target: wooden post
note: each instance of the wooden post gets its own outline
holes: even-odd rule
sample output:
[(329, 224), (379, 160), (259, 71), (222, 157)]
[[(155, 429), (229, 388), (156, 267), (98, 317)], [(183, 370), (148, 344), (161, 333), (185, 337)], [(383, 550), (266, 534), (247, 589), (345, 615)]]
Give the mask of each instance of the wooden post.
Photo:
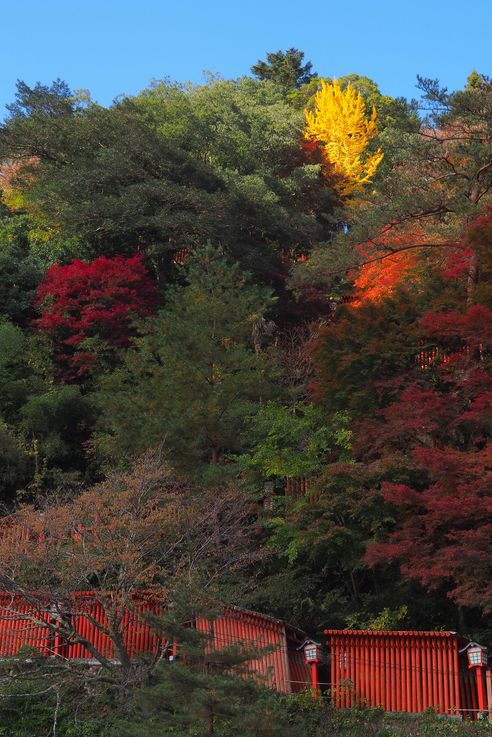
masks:
[(487, 699), (485, 687), (484, 670), (483, 666), (477, 666), (475, 669), (476, 676), (476, 680), (478, 703), (479, 712), (483, 712), (487, 710)]
[(486, 668), (485, 671), (486, 688), (487, 698), (487, 710), (492, 710), (492, 674), (490, 668)]
[(312, 693), (314, 698), (319, 698), (319, 685), (318, 666), (318, 662), (311, 662), (311, 679)]

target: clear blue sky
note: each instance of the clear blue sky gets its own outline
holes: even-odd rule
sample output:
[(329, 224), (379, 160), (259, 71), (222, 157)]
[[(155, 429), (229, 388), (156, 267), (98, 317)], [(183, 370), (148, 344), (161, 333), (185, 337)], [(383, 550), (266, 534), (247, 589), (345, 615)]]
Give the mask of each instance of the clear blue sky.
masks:
[(339, 76), (354, 72), (372, 77), (386, 94), (414, 97), (416, 74), (438, 78), (451, 88), (461, 87), (472, 68), (492, 76), (491, 32), (492, 28), (492, 0), (310, 0), (122, 0), (16, 0), (2, 3), (0, 54), (0, 117), (4, 115), (4, 105), (13, 99), (16, 79), (21, 78), (31, 85), (38, 81), (48, 83), (57, 77), (64, 79), (73, 89), (88, 88), (95, 100), (106, 105), (119, 93), (132, 94), (145, 87), (152, 78), (170, 77), (175, 80), (201, 82), (203, 70), (217, 72), (228, 78), (248, 73), (250, 66), (268, 52), (293, 46), (302, 49), (318, 73), (328, 76)]

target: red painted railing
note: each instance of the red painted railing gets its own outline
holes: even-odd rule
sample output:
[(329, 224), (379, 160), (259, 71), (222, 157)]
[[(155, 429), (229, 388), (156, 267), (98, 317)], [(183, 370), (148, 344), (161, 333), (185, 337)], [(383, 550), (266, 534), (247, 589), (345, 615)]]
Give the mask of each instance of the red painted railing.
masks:
[(174, 264), (178, 265), (182, 265), (186, 263), (190, 256), (190, 251), (186, 248), (176, 250), (173, 254), (173, 260)]
[(469, 670), (466, 655), (462, 652), (467, 642), (453, 632), (388, 631), (325, 630), (330, 655), (331, 683), (331, 700), (334, 705), (341, 708), (358, 707), (381, 707), (387, 711), (404, 712), (421, 712), (429, 708), (438, 713), (473, 716), (478, 709), (477, 691), (474, 673)]
[[(420, 712), (430, 708), (439, 713), (473, 716), (479, 709), (475, 674), (468, 669), (464, 649), (467, 643), (454, 632), (440, 632), (327, 630), (330, 678), (322, 687), (329, 691), (332, 704), (338, 708), (363, 707), (381, 707), (389, 711)], [(94, 658), (78, 637), (86, 638), (103, 658), (118, 660), (112, 638), (104, 630), (108, 624), (107, 613), (95, 592), (77, 592), (58, 603), (39, 596), (28, 598), (3, 592), (0, 596), (0, 657), (16, 656), (24, 645), (33, 648), (44, 656), (59, 656), (65, 659), (88, 660)], [(271, 688), (283, 693), (290, 693), (310, 688), (310, 667), (305, 663), (301, 646), (305, 637), (303, 633), (272, 617), (225, 604), (216, 618), (197, 618), (193, 626), (210, 636), (210, 648), (219, 649), (240, 644), (256, 651), (248, 665), (249, 672)], [(131, 610), (124, 611), (119, 629), (124, 648), (130, 658), (161, 651), (164, 643), (148, 619), (149, 614), (157, 619), (164, 609), (154, 595), (140, 594)], [(64, 610), (73, 636), (66, 638), (56, 624)], [(169, 654), (179, 652), (179, 642)]]
[[(63, 602), (57, 602), (47, 597), (36, 595), (28, 598), (3, 592), (0, 596), (0, 657), (15, 657), (23, 647), (35, 648), (42, 656), (58, 656), (71, 660), (89, 660), (94, 657), (79, 638), (85, 638), (103, 658), (119, 660), (112, 637), (105, 631), (108, 626), (108, 616), (99, 597), (93, 592), (78, 592), (68, 595)], [(210, 634), (212, 648), (219, 649), (234, 645), (243, 645), (258, 652), (248, 665), (248, 670), (267, 686), (283, 693), (303, 690), (309, 683), (309, 667), (299, 662), (298, 648), (305, 638), (305, 634), (272, 617), (236, 607), (224, 605), (218, 617), (214, 619), (197, 618), (194, 625), (199, 631)], [(135, 597), (132, 608), (124, 611), (118, 630), (125, 650), (130, 658), (147, 653), (159, 653), (164, 643), (149, 620), (149, 615), (155, 619), (164, 613), (163, 606), (153, 595), (142, 594)], [(64, 612), (72, 637), (63, 637), (56, 621)], [(179, 655), (179, 642), (176, 649)]]
[(434, 347), (435, 348), (421, 350), (417, 355), (416, 362), (419, 368), (423, 370), (427, 370), (437, 366), (449, 364), (456, 360), (469, 359), (471, 352), (469, 347), (465, 347), (452, 351), (447, 351), (438, 347)]

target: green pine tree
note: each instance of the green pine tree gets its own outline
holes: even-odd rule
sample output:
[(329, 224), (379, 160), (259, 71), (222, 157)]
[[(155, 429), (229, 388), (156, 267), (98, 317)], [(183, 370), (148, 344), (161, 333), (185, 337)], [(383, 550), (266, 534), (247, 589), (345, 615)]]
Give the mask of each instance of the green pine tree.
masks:
[(207, 636), (193, 629), (180, 627), (177, 659), (173, 662), (163, 661), (152, 682), (141, 689), (130, 702), (128, 719), (117, 720), (114, 729), (114, 737), (162, 737), (166, 735), (201, 737), (294, 737), (298, 733), (289, 725), (286, 710), (282, 708), (281, 699), (248, 673), (248, 662), (262, 652), (236, 644), (218, 649), (209, 649)]
[(145, 322), (132, 350), (127, 353), (123, 367), (104, 380), (99, 399), (103, 412), (103, 429), (99, 435), (99, 447), (111, 457), (125, 457), (164, 440), (172, 456), (173, 463), (191, 472), (203, 472), (205, 467), (221, 468), (242, 449), (240, 434), (244, 419), (252, 414), (262, 400), (272, 396), (275, 370), (269, 352), (263, 349), (264, 333), (270, 326), (264, 315), (273, 302), (269, 290), (252, 285), (236, 265), (231, 265), (210, 245), (198, 251), (186, 266), (187, 285), (170, 289), (166, 308), (155, 318)]

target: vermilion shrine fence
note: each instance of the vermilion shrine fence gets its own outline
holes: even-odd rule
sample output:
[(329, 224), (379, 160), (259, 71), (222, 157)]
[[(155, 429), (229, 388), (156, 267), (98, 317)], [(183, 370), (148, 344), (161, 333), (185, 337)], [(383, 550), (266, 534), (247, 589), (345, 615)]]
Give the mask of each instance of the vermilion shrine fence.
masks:
[[(358, 706), (381, 707), (388, 711), (405, 712), (421, 712), (429, 708), (439, 713), (472, 716), (485, 706), (479, 704), (479, 690), (486, 694), (486, 680), (491, 682), (487, 667), (475, 672), (469, 669), (466, 649), (469, 643), (454, 632), (386, 631), (327, 630), (330, 667), (331, 700), (335, 706), (343, 708)], [(485, 698), (486, 704), (491, 702), (490, 696)]]
[[(446, 632), (326, 630), (328, 650), (326, 676), (319, 680), (336, 708), (381, 707), (389, 711), (420, 712), (430, 708), (439, 713), (472, 716), (484, 707), (481, 701), (492, 705), (492, 694), (487, 694), (486, 678), (490, 685), (490, 674), (487, 668), (470, 672), (467, 662), (466, 649), (470, 644), (454, 632)], [(90, 662), (94, 657), (84, 644), (77, 641), (78, 634), (91, 643), (104, 658), (118, 660), (113, 641), (104, 631), (108, 623), (102, 603), (94, 592), (78, 592), (69, 595), (63, 606), (55, 606), (38, 595), (29, 598), (4, 592), (0, 596), (0, 657), (15, 657), (25, 645), (36, 650), (43, 656)], [(242, 643), (257, 650), (258, 654), (248, 665), (249, 671), (270, 687), (282, 693), (295, 693), (309, 688), (312, 681), (311, 666), (305, 661), (303, 649), (305, 634), (272, 617), (225, 604), (215, 619), (197, 618), (191, 625), (209, 636), (210, 647), (217, 649)], [(130, 658), (149, 653), (158, 653), (165, 645), (149, 622), (149, 617), (159, 617), (164, 609), (155, 597), (142, 595), (131, 611), (125, 611), (119, 629), (125, 650)], [(65, 637), (55, 624), (65, 607), (73, 637)], [(169, 655), (177, 652), (174, 643)]]
[[(108, 624), (107, 616), (101, 602), (93, 592), (76, 592), (67, 597), (66, 602), (54, 610), (49, 600), (37, 595), (30, 598), (0, 592), (0, 657), (15, 657), (23, 646), (33, 648), (43, 656), (85, 661), (91, 660), (93, 656), (84, 644), (76, 640), (78, 635), (91, 642), (103, 658), (118, 660), (113, 641), (104, 631)], [(248, 664), (249, 671), (270, 687), (282, 693), (290, 693), (302, 690), (310, 684), (310, 671), (299, 648), (305, 638), (305, 634), (272, 617), (232, 606), (223, 606), (220, 615), (213, 619), (197, 618), (193, 623), (197, 630), (209, 635), (212, 648), (219, 649), (242, 643), (258, 651), (258, 656)], [(125, 611), (119, 628), (125, 650), (130, 658), (147, 653), (156, 653), (165, 645), (149, 622), (148, 616), (159, 617), (163, 612), (163, 607), (154, 597), (142, 596), (132, 611)], [(63, 637), (55, 622), (65, 608), (74, 637)]]

